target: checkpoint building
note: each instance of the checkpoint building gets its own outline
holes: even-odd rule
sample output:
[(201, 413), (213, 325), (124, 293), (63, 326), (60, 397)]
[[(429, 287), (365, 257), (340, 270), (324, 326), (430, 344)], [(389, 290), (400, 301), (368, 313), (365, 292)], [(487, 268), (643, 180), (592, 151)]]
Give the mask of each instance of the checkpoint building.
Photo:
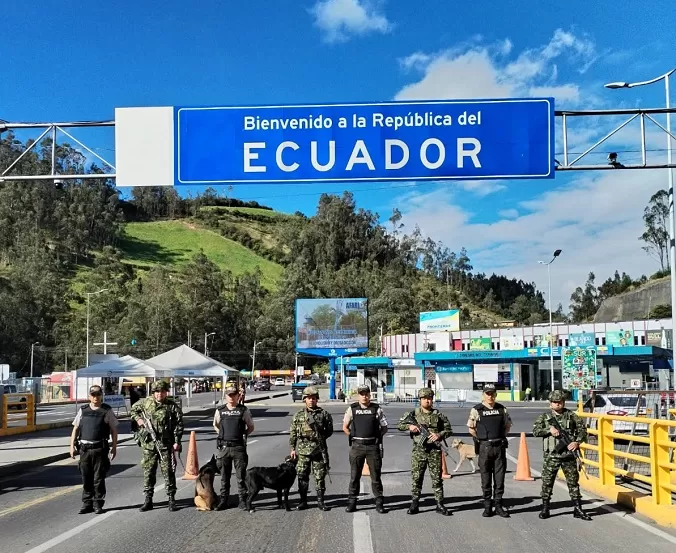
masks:
[(667, 388), (673, 386), (672, 342), (673, 334), (671, 318), (610, 323), (568, 324), (553, 324), (553, 348), (550, 352), (549, 325), (391, 335), (384, 335), (380, 345), (381, 357), (344, 357), (336, 360), (336, 367), (341, 373), (341, 386), (346, 393), (364, 383), (385, 392), (390, 398), (411, 399), (419, 387), (428, 386), (436, 391), (436, 396), (443, 401), (479, 401), (483, 384), (493, 382), (498, 390), (498, 399), (504, 401), (523, 401), (529, 387), (533, 399), (544, 399), (551, 388), (551, 356), (553, 359), (555, 388), (562, 388), (563, 366), (561, 358), (564, 348), (596, 346), (596, 372), (594, 388), (623, 389)]

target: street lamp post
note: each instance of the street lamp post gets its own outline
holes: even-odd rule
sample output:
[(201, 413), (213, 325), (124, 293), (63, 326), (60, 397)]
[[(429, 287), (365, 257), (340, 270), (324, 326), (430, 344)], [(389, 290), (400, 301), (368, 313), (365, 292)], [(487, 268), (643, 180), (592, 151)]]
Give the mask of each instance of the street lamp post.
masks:
[(549, 339), (550, 361), (551, 390), (554, 391), (554, 380), (555, 382), (553, 359), (553, 349), (554, 345), (553, 343), (552, 310), (551, 277), (550, 267), (556, 258), (560, 255), (562, 251), (561, 249), (556, 249), (550, 262), (539, 261), (539, 263), (547, 266), (548, 280), (549, 317), (549, 328), (550, 332)]
[(31, 351), (30, 370), (30, 377), (33, 378), (34, 358), (34, 347), (35, 345), (39, 345), (39, 342), (35, 342), (31, 344)]
[(108, 289), (101, 289), (96, 292), (86, 293), (87, 298), (86, 321), (86, 367), (90, 366), (89, 365), (89, 329), (90, 307), (90, 296), (99, 294), (103, 292), (108, 291)]
[[(673, 386), (676, 391), (676, 363), (674, 363), (674, 351), (673, 338), (676, 309), (676, 247), (675, 243), (676, 237), (676, 220), (674, 210), (673, 170), (669, 167), (668, 169), (669, 217), (669, 225), (670, 247), (669, 253), (671, 290), (672, 324), (672, 353), (673, 375)], [(647, 85), (664, 80), (665, 84), (666, 108), (670, 110), (670, 85), (669, 78), (676, 71), (676, 67), (666, 73), (653, 79), (646, 81), (632, 83), (622, 82), (614, 82), (606, 84), (605, 87), (610, 89), (631, 88)], [(667, 142), (667, 164), (671, 166), (672, 160), (672, 153), (671, 146), (672, 142), (671, 131), (671, 114), (667, 111), (666, 118)]]

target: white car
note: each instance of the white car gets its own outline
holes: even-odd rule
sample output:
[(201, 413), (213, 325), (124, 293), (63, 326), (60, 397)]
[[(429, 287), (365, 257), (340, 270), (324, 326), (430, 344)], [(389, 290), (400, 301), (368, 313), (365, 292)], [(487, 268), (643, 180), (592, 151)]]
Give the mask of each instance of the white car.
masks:
[(284, 386), (285, 384), (285, 379), (280, 377), (279, 377), (275, 379), (274, 385), (277, 386)]
[[(583, 411), (602, 415), (633, 416), (645, 417), (647, 413), (645, 396), (636, 394), (618, 394), (610, 392), (604, 393), (596, 393), (594, 396), (594, 406), (592, 410), (591, 406), (592, 398), (588, 399), (583, 406)], [(647, 424), (636, 423), (634, 429), (634, 423), (614, 420), (613, 423), (613, 432), (647, 432), (648, 428)]]

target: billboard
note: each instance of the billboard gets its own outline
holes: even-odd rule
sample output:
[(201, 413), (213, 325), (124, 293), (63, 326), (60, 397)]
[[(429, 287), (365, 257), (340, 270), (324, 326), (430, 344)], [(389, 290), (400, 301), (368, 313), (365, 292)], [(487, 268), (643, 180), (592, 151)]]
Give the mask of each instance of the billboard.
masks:
[(319, 299), (296, 299), (296, 349), (300, 352), (332, 357), (355, 353), (362, 353), (368, 351), (368, 300), (364, 298), (323, 298)]
[(426, 312), (421, 312), (419, 316), (420, 328), (420, 332), (460, 331), (459, 310), (455, 309), (455, 310), (434, 311)]
[(492, 339), (489, 337), (483, 337), (479, 338), (470, 338), (470, 350), (492, 350)]
[(564, 347), (561, 354), (562, 360), (562, 372), (563, 388), (568, 390), (577, 389), (587, 390), (596, 388), (597, 384), (597, 350), (596, 346), (591, 346), (581, 347)]
[(617, 330), (613, 331), (606, 331), (606, 344), (615, 347), (625, 347), (634, 346), (634, 334), (633, 330)]
[(554, 98), (468, 99), (318, 104), (225, 106), (180, 106), (115, 108), (116, 186), (144, 186), (251, 183), (326, 182), (360, 182), (412, 180), (555, 178), (555, 115)]

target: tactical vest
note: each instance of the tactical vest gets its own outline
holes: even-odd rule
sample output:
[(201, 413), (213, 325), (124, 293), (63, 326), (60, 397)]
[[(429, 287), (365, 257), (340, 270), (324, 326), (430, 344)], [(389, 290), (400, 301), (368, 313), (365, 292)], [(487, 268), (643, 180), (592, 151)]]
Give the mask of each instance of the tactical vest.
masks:
[(357, 402), (351, 405), (352, 414), (351, 429), (351, 434), (353, 438), (379, 438), (381, 434), (380, 427), (380, 422), (378, 418), (378, 412), (379, 406), (375, 403), (370, 403), (368, 407), (364, 408)]
[[(561, 415), (557, 416), (551, 411), (549, 416), (556, 419), (562, 429), (566, 430), (573, 439), (574, 437), (576, 429), (572, 418), (569, 414), (570, 410), (564, 408)], [(571, 458), (575, 455), (571, 452), (566, 452), (558, 454), (554, 451), (558, 444), (559, 439), (550, 435), (543, 440), (543, 451), (544, 453), (563, 458)]]
[(478, 440), (495, 440), (505, 438), (505, 407), (497, 402), (492, 409), (482, 403), (474, 406), (479, 415), (479, 419), (476, 424), (476, 432)]
[(80, 439), (89, 442), (99, 442), (108, 439), (110, 434), (110, 427), (104, 420), (106, 413), (112, 408), (104, 403), (97, 409), (93, 409), (88, 405), (83, 406), (81, 410), (80, 433)]
[(240, 404), (231, 410), (226, 407), (220, 408), (219, 439), (225, 442), (244, 442), (244, 436), (246, 429), (246, 425), (244, 421), (244, 415), (247, 408)]

